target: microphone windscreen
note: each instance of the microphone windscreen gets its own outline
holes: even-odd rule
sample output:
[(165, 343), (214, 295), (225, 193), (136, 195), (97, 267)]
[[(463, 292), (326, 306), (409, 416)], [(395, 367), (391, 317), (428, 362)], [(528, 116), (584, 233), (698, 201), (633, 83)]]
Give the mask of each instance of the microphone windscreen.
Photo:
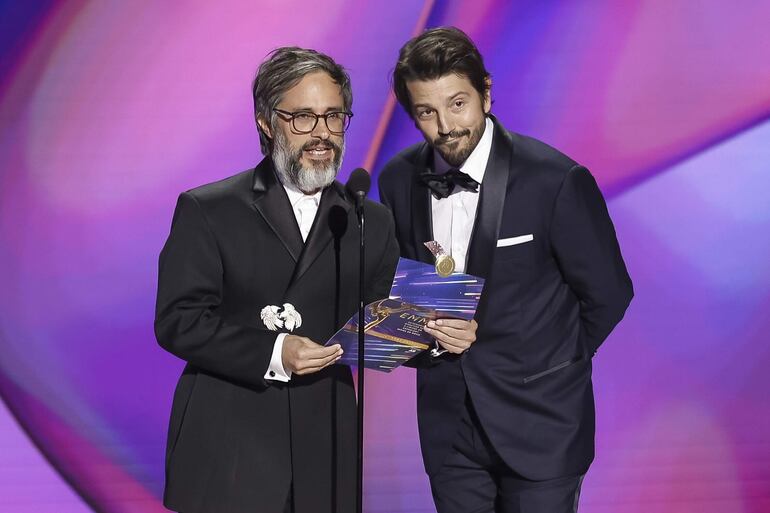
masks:
[(347, 182), (346, 189), (351, 196), (355, 196), (359, 193), (363, 193), (364, 197), (368, 193), (371, 186), (371, 178), (368, 172), (362, 168), (356, 168), (351, 174)]

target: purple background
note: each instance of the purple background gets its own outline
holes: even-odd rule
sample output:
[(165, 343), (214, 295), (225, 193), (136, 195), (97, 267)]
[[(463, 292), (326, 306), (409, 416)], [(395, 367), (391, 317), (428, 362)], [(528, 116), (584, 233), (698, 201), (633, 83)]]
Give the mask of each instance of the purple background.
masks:
[[(467, 31), (479, 46), (493, 75), (493, 110), (508, 128), (543, 139), (590, 167), (606, 195), (637, 294), (628, 314), (595, 358), (598, 456), (585, 483), (581, 511), (589, 513), (642, 512), (757, 513), (770, 511), (770, 372), (770, 83), (770, 3), (706, 1), (412, 1), (131, 2), (76, 1), (0, 2), (0, 512), (161, 512), (164, 442), (172, 392), (182, 363), (156, 346), (152, 332), (157, 256), (167, 234), (177, 193), (250, 167), (261, 158), (251, 111), (250, 84), (256, 66), (273, 47), (295, 43), (328, 52), (351, 71), (356, 100), (342, 176), (360, 164), (376, 172), (393, 152), (420, 139), (388, 91), (388, 76), (402, 42), (426, 27), (452, 23)], [(367, 374), (366, 512), (433, 512), (416, 438), (413, 371), (402, 368), (389, 375)]]

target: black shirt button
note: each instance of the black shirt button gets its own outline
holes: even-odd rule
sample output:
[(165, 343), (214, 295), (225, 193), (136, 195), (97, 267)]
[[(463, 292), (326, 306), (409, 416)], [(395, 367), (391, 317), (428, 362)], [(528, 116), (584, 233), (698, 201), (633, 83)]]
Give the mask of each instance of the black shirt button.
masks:
[(275, 372), (273, 371), (269, 371), (269, 375), (270, 377), (274, 377), (275, 376)]

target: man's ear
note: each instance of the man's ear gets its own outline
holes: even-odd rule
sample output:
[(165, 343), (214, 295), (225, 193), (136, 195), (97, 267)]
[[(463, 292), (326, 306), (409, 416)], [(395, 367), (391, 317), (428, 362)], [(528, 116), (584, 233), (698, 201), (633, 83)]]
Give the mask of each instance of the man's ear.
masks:
[(259, 127), (263, 132), (269, 139), (273, 139), (272, 131), (269, 124), (262, 115), (258, 115), (256, 121)]
[(491, 77), (485, 77), (485, 87), (486, 91), (483, 102), (483, 109), (485, 114), (488, 114), (491, 110), (492, 101), (491, 96), (491, 92), (492, 82)]

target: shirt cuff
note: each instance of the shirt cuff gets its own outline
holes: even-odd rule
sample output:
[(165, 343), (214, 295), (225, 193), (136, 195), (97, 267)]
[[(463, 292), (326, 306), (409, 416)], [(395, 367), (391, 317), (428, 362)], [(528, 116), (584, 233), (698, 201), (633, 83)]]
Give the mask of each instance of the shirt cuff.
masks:
[(291, 377), (291, 372), (284, 369), (282, 362), (282, 351), (284, 339), (287, 333), (280, 333), (276, 338), (274, 345), (270, 363), (268, 368), (263, 378), (267, 380), (286, 382), (290, 381)]

